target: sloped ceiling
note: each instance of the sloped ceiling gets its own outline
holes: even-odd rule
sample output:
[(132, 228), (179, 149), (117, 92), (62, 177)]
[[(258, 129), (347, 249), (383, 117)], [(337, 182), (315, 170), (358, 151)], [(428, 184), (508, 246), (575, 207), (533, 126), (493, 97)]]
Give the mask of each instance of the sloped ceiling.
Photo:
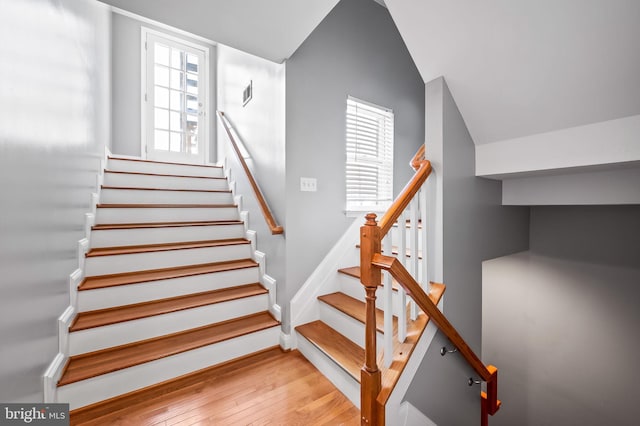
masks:
[(167, 24), (203, 37), (279, 63), (291, 56), (298, 47), (337, 3), (337, 0), (161, 0), (100, 0), (103, 2), (124, 10)]
[(386, 4), (407, 45), (425, 82), (444, 76), (477, 145), (633, 115), (640, 114), (640, 1), (636, 0), (411, 0), (386, 0)]

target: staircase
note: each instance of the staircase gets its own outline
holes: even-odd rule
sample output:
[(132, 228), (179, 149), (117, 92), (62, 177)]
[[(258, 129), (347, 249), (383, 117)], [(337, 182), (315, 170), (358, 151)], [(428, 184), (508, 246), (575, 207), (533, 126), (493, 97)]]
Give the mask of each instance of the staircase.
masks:
[[(429, 247), (427, 229), (430, 209), (427, 180), (432, 170), (422, 146), (411, 162), (415, 174), (378, 222), (377, 214), (367, 213), (364, 223), (356, 221), (298, 292), (291, 302), (291, 315), (298, 349), (344, 393), (361, 411), (361, 425), (398, 424), (400, 405), (413, 375), (435, 334), (435, 327), (430, 327), (430, 334), (421, 339), (429, 324), (434, 324), (449, 340), (452, 346), (486, 383), (487, 392), (479, 392), (481, 403), (481, 425), (488, 425), (488, 416), (496, 414), (501, 404), (497, 397), (497, 368), (484, 365), (441, 311), (439, 305), (445, 289), (444, 285), (430, 281)], [(411, 357), (418, 347), (420, 356)], [(469, 379), (470, 386), (477, 380)], [(404, 370), (408, 373), (401, 380)], [(446, 350), (440, 352), (444, 357)]]
[[(295, 327), (298, 349), (344, 393), (356, 406), (360, 407), (361, 387), (361, 372), (365, 359), (365, 328), (366, 316), (365, 291), (362, 285), (359, 266), (346, 266), (336, 270), (333, 278), (336, 282), (337, 287), (317, 296), (318, 318)], [(392, 362), (385, 364), (382, 350), (378, 355), (383, 380), (382, 388), (385, 403), (394, 388), (429, 320), (428, 316), (422, 312), (416, 312), (415, 320), (411, 316), (411, 307), (397, 282), (383, 283), (380, 290), (385, 291), (385, 285), (391, 286), (392, 326)], [(384, 322), (385, 314), (385, 302), (382, 296), (376, 299), (376, 344), (378, 348), (384, 348), (385, 332)], [(437, 283), (431, 283), (430, 296), (434, 304), (438, 304), (444, 294), (445, 286)], [(398, 336), (398, 319), (407, 321), (406, 338), (401, 342)], [(359, 246), (352, 244), (353, 254), (346, 256), (348, 263), (359, 257)], [(405, 249), (406, 261), (410, 262), (416, 258), (411, 249)], [(400, 230), (396, 223), (393, 232), (393, 238), (397, 241)], [(407, 233), (412, 233), (411, 225), (407, 225)], [(397, 248), (392, 248), (393, 255), (397, 257)], [(418, 254), (417, 260), (423, 260)]]
[(53, 401), (69, 402), (72, 410), (109, 399), (278, 345), (280, 324), (269, 311), (269, 293), (260, 283), (259, 265), (254, 259), (254, 248), (245, 236), (246, 230), (221, 167), (176, 164), (110, 157), (107, 161), (93, 225), (90, 230), (89, 247), (81, 263), (82, 278), (76, 292), (72, 290), (72, 304), (66, 313), (68, 329), (61, 331), (61, 353), (66, 363), (59, 373), (50, 375), (57, 381)]

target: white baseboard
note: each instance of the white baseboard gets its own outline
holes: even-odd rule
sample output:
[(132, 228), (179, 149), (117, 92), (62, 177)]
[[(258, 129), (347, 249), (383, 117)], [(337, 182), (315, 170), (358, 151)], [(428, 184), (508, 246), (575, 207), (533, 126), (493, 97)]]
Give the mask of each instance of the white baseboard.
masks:
[(334, 292), (340, 290), (337, 270), (342, 267), (356, 265), (344, 265), (345, 261), (350, 261), (357, 253), (355, 246), (359, 239), (359, 230), (362, 225), (357, 219), (347, 230), (309, 277), (292, 299), (290, 304), (291, 314), (291, 328), (315, 320), (319, 319), (319, 313), (317, 297), (323, 294)]
[(284, 350), (291, 350), (292, 348), (291, 339), (291, 335), (289, 334), (285, 334), (285, 333), (281, 331), (280, 335), (279, 340), (280, 347)]
[(66, 357), (62, 353), (58, 353), (45, 372), (43, 376), (44, 398), (44, 403), (53, 403), (57, 402), (57, 384), (62, 374), (63, 367), (66, 363)]

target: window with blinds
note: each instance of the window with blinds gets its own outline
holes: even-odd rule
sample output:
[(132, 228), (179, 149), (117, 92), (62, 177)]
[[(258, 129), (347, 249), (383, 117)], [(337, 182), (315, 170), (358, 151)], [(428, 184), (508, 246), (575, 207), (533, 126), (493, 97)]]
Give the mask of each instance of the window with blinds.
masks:
[(392, 110), (369, 103), (349, 96), (347, 100), (346, 119), (346, 213), (385, 211), (389, 207), (393, 199), (393, 158), (394, 116)]

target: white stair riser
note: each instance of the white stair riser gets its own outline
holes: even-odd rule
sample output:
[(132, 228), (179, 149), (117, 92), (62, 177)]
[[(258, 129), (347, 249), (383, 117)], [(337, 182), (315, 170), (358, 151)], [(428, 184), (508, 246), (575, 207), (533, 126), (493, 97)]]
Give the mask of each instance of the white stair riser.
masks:
[[(356, 299), (365, 302), (364, 292), (364, 288), (360, 282), (355, 278), (343, 274), (339, 274), (340, 287), (340, 291)], [(384, 287), (379, 287), (376, 293), (376, 308), (379, 309), (384, 310), (384, 298), (383, 300), (384, 291)], [(396, 317), (398, 315), (400, 303), (400, 299), (397, 291), (392, 292), (393, 313)], [(406, 300), (410, 300), (408, 296)]]
[(158, 208), (154, 207), (146, 208), (106, 208), (102, 207), (97, 209), (96, 218), (96, 224), (148, 223), (169, 222), (212, 221), (239, 220), (239, 214), (236, 207), (211, 208), (201, 208), (197, 207), (187, 208)]
[(264, 294), (241, 299), (228, 301), (215, 304), (125, 322), (69, 333), (69, 349), (70, 355), (77, 355), (146, 339), (160, 336), (195, 328), (263, 311), (268, 308), (268, 295)]
[(113, 307), (178, 296), (215, 290), (239, 285), (255, 283), (259, 281), (259, 267), (246, 268), (163, 280), (152, 281), (135, 284), (109, 287), (91, 290), (78, 291), (77, 300), (78, 311), (88, 311)]
[(314, 345), (298, 333), (297, 342), (297, 348), (303, 355), (309, 361), (330, 381), (359, 409), (360, 407), (360, 383), (336, 364)]
[(233, 204), (233, 198), (231, 192), (205, 192), (183, 191), (175, 191), (144, 189), (117, 189), (103, 188), (100, 197), (100, 202), (106, 204)]
[(179, 164), (158, 163), (141, 161), (134, 161), (114, 158), (110, 158), (107, 163), (107, 169), (115, 171), (135, 172), (173, 175), (196, 176), (219, 177), (224, 177), (224, 173), (222, 167), (205, 167), (193, 165)]
[(251, 258), (251, 245), (247, 243), (221, 246), (140, 253), (89, 257), (85, 258), (85, 276), (93, 276), (114, 274), (137, 271), (158, 269), (234, 260)]
[(229, 186), (227, 180), (218, 178), (214, 179), (191, 177), (166, 176), (120, 173), (113, 173), (105, 172), (104, 181), (104, 186), (144, 188), (177, 189), (214, 190), (228, 190)]
[(155, 384), (246, 355), (247, 351), (259, 351), (277, 345), (281, 327), (273, 327), (268, 329), (235, 338), (179, 354), (85, 380), (59, 387), (56, 398), (58, 402), (69, 402), (71, 410)]
[[(364, 324), (357, 320), (326, 304), (326, 303), (319, 301), (320, 313), (320, 319), (326, 324), (358, 345), (364, 348), (365, 344), (365, 329)], [(383, 341), (383, 334), (377, 331), (377, 348), (381, 350)]]
[(191, 241), (205, 241), (240, 238), (244, 238), (244, 224), (238, 223), (239, 224), (196, 226), (184, 226), (149, 228), (123, 229), (92, 230), (90, 240), (92, 248), (169, 243)]

